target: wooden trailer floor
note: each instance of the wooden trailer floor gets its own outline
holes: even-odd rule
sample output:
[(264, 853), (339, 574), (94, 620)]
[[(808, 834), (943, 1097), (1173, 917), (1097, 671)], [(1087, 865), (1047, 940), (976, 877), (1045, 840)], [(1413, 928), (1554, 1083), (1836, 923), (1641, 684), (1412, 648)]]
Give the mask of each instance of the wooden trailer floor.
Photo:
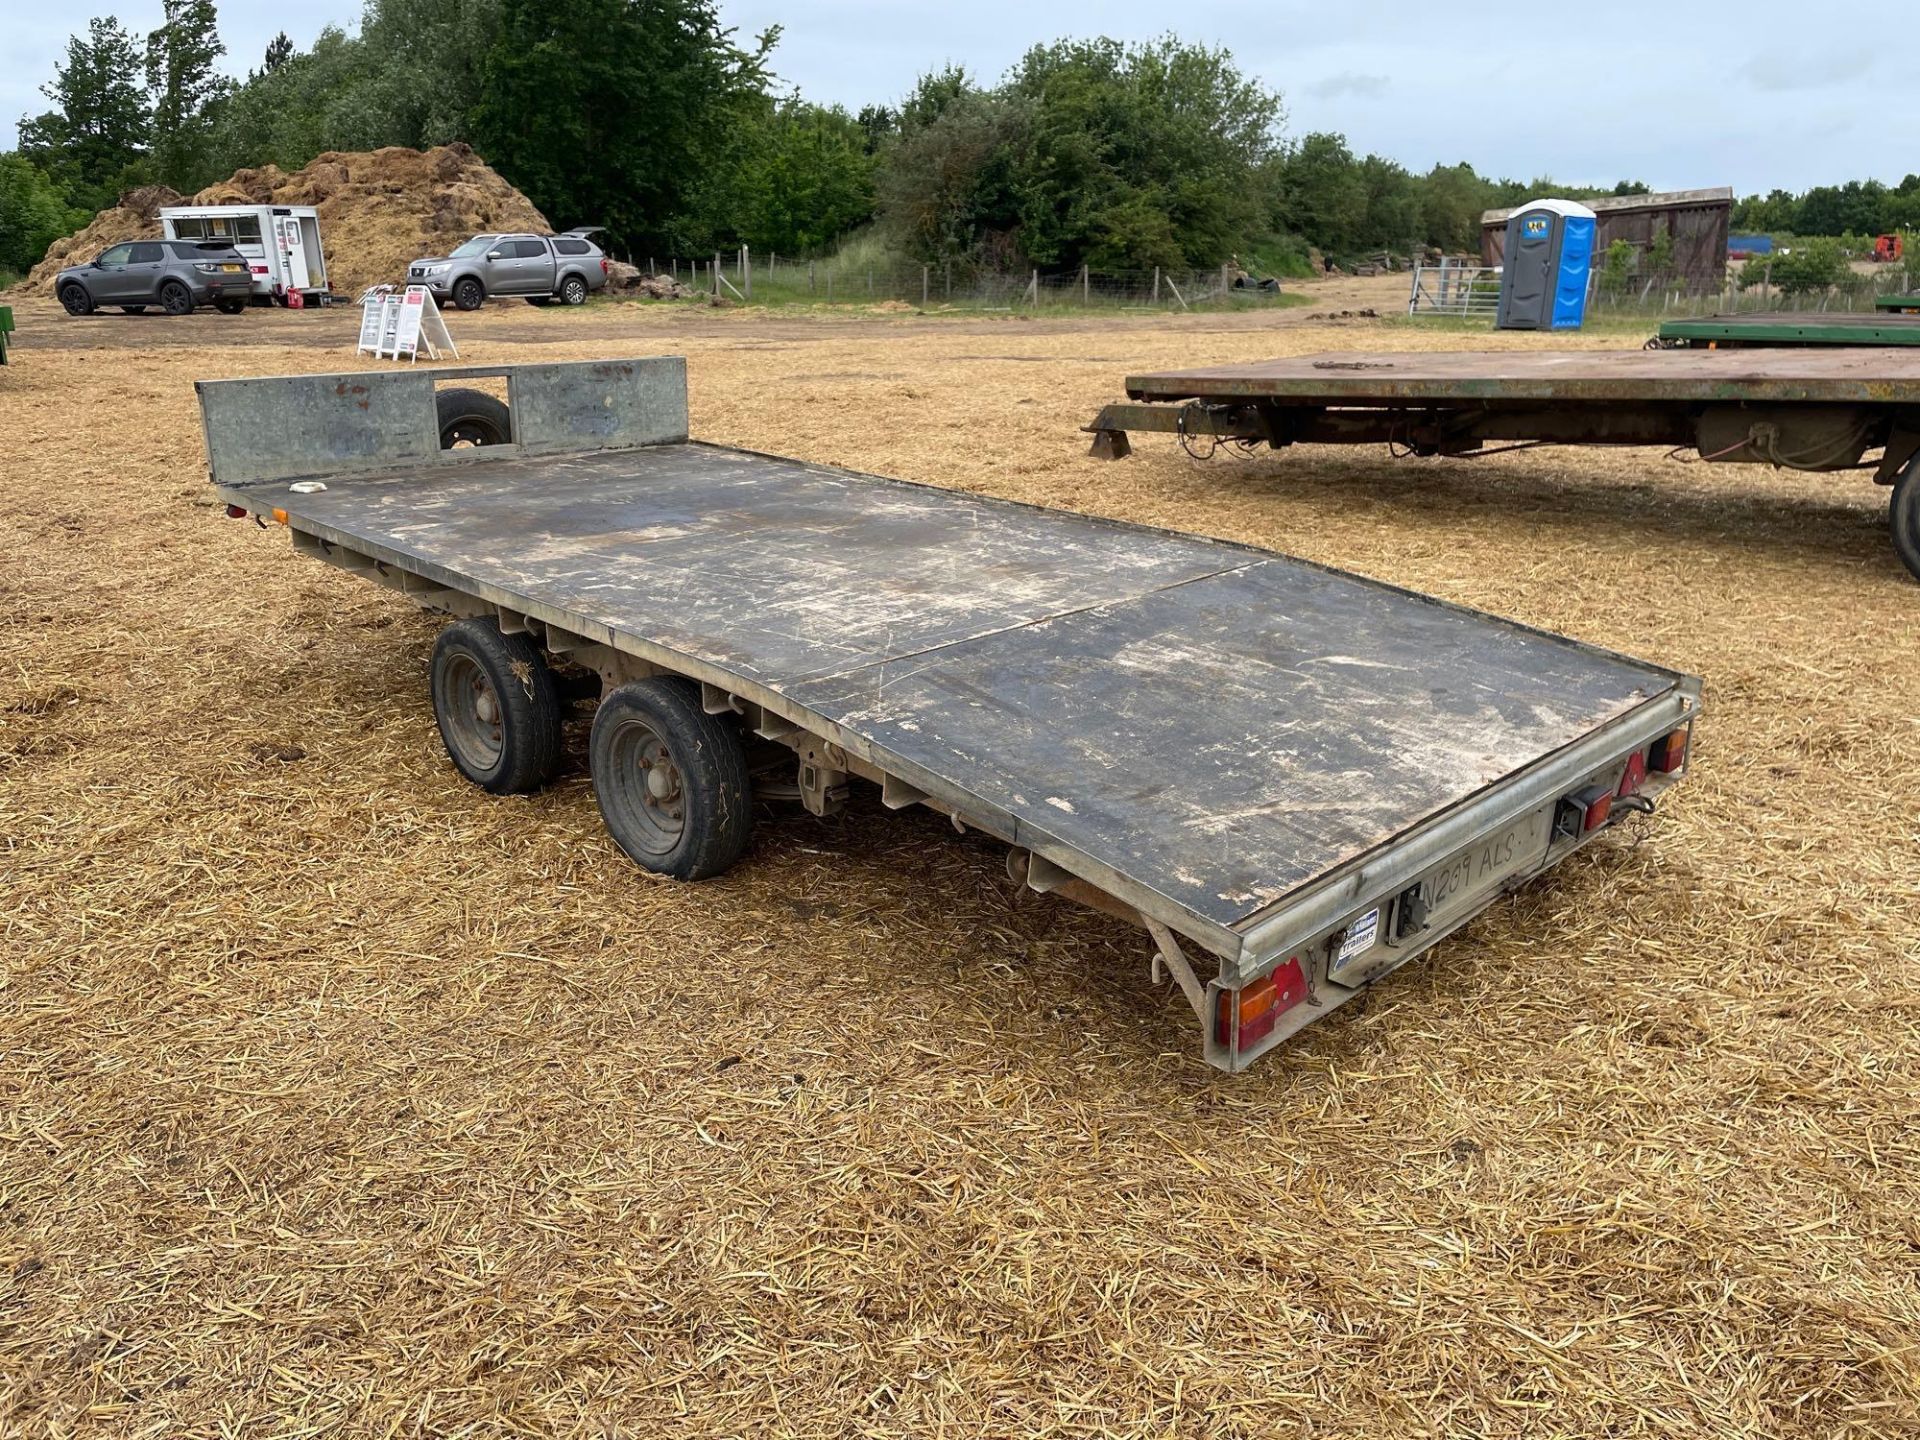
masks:
[(1418, 352), (1339, 352), (1130, 375), (1124, 385), (1134, 400), (1261, 399), (1304, 405), (1389, 405), (1409, 401), (1645, 402), (1712, 401), (1920, 404), (1920, 354), (1901, 348), (1702, 350)]
[(1286, 892), (1466, 799), (1674, 687), (1674, 674), (1542, 632), (1270, 552), (712, 446), (681, 444), (563, 458), (491, 460), (331, 478), (324, 493), (292, 495), (280, 481), (239, 488), (290, 511), (293, 525), (469, 592), (557, 608), (580, 633), (647, 641), (770, 690), (870, 741), (887, 755), (889, 773), (939, 777), (1012, 823), (1019, 843), (1047, 836), (1218, 926), (1239, 927)]

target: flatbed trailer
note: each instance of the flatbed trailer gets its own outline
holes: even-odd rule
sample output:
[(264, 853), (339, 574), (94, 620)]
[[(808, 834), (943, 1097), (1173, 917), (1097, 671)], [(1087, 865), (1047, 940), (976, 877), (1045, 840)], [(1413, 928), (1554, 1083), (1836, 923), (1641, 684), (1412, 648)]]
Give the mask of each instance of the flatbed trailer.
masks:
[[(560, 698), (572, 685), (598, 697), (590, 747), (595, 794), (612, 835), (641, 866), (684, 879), (718, 873), (743, 852), (756, 803), (794, 799), (818, 815), (841, 809), (854, 782), (870, 782), (887, 808), (921, 805), (1005, 843), (1014, 881), (1134, 921), (1150, 934), (1153, 977), (1171, 973), (1194, 1011), (1206, 1060), (1234, 1071), (1452, 933), (1495, 900), (1654, 801), (1684, 770), (1700, 687), (1690, 676), (1274, 552), (689, 441), (684, 361), (664, 359), (213, 381), (198, 385), (213, 482), (233, 514), (286, 525), (296, 549), (456, 618), (437, 643), (430, 679), (442, 739), (460, 771), (493, 792), (538, 788), (560, 764)], [(506, 379), (507, 405), (462, 388), (480, 376)]]
[(1128, 403), (1105, 406), (1088, 426), (1094, 456), (1117, 459), (1129, 453), (1132, 432), (1175, 433), (1188, 445), (1384, 444), (1420, 456), (1470, 456), (1495, 443), (1673, 447), (1717, 463), (1754, 463), (1821, 472), (1872, 468), (1875, 483), (1890, 486), (1890, 520), (1895, 553), (1917, 579), (1920, 570), (1920, 351), (1909, 347), (1784, 347), (1323, 354), (1126, 377)]
[(1663, 321), (1650, 348), (1732, 348), (1762, 346), (1846, 346), (1891, 347), (1920, 345), (1920, 315), (1904, 313), (1861, 313), (1756, 312), (1743, 314), (1696, 317)]
[(1920, 313), (1920, 295), (1912, 294), (1878, 296), (1875, 301), (1875, 310), (1881, 312), (1908, 313)]

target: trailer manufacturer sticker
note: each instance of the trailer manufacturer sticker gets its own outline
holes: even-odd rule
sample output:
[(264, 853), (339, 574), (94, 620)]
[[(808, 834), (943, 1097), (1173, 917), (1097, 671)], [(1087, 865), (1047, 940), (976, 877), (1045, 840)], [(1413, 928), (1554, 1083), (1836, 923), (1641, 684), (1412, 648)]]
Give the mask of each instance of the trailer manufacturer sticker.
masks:
[(1342, 966), (1372, 947), (1378, 935), (1380, 908), (1376, 907), (1350, 925), (1341, 940), (1335, 960), (1335, 967)]

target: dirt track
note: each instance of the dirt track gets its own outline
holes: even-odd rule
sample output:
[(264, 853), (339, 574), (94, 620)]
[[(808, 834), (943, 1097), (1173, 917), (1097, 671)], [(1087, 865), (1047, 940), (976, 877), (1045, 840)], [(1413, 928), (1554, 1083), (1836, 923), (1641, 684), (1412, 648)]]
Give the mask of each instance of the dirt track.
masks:
[(1397, 327), (1258, 317), (1082, 320), (804, 317), (657, 307), (497, 308), (452, 322), (470, 362), (686, 352), (696, 436), (1268, 545), (1508, 614), (1706, 676), (1696, 772), (1663, 815), (1592, 848), (1238, 1080), (1200, 1066), (1178, 995), (1150, 987), (1136, 935), (1007, 884), (997, 847), (865, 800), (842, 822), (769, 814), (743, 867), (700, 888), (651, 882), (612, 850), (580, 766), (536, 798), (496, 801), (461, 783), (438, 751), (423, 678), (434, 621), (221, 515), (205, 494), (192, 379), (352, 367), (352, 314), (74, 320), (30, 304), (1, 387), (0, 632), (0, 1433), (774, 1435), (1899, 1435), (1920, 1420), (1920, 623), (1920, 593), (1889, 552), (1882, 493), (1863, 482), (1567, 450), (1444, 463), (1326, 450), (1199, 467), (1159, 440), (1119, 466), (1088, 460), (1078, 430), (1127, 369), (1349, 346), (1462, 345)]

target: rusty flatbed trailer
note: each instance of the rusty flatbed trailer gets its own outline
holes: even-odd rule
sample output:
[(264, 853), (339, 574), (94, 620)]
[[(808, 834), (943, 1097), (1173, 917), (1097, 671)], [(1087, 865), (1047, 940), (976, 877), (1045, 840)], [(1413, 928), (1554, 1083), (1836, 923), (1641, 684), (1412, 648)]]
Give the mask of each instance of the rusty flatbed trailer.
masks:
[[(1207, 1061), (1232, 1071), (1373, 983), (1657, 795), (1682, 772), (1699, 688), (1688, 676), (1272, 552), (689, 441), (683, 361), (658, 359), (203, 382), (199, 387), (213, 481), (233, 514), (273, 519), (290, 528), (296, 549), (449, 615), (429, 676), (443, 742), (459, 770), (492, 792), (537, 789), (561, 763), (558, 673), (598, 697), (590, 750), (595, 793), (612, 835), (643, 867), (688, 880), (718, 873), (744, 852), (756, 801), (791, 799), (822, 815), (842, 807), (852, 781), (872, 782), (886, 807), (925, 806), (1006, 843), (1014, 880), (1138, 922), (1195, 1012)], [(504, 376), (509, 404), (437, 385)], [(1188, 947), (1216, 961), (1216, 975), (1200, 979)]]
[(1828, 346), (1500, 352), (1338, 353), (1129, 376), (1124, 388), (1134, 403), (1107, 405), (1088, 426), (1095, 456), (1123, 458), (1133, 431), (1179, 434), (1184, 443), (1226, 441), (1279, 448), (1294, 444), (1387, 444), (1420, 455), (1468, 455), (1498, 443), (1674, 447), (1718, 463), (1757, 463), (1820, 472), (1872, 468), (1875, 483), (1891, 486), (1890, 519), (1896, 554), (1920, 579), (1920, 349)]
[(1883, 347), (1920, 345), (1920, 315), (1904, 313), (1880, 314), (1836, 312), (1753, 312), (1744, 314), (1703, 316), (1663, 321), (1650, 348), (1732, 348), (1758, 346), (1850, 346)]

